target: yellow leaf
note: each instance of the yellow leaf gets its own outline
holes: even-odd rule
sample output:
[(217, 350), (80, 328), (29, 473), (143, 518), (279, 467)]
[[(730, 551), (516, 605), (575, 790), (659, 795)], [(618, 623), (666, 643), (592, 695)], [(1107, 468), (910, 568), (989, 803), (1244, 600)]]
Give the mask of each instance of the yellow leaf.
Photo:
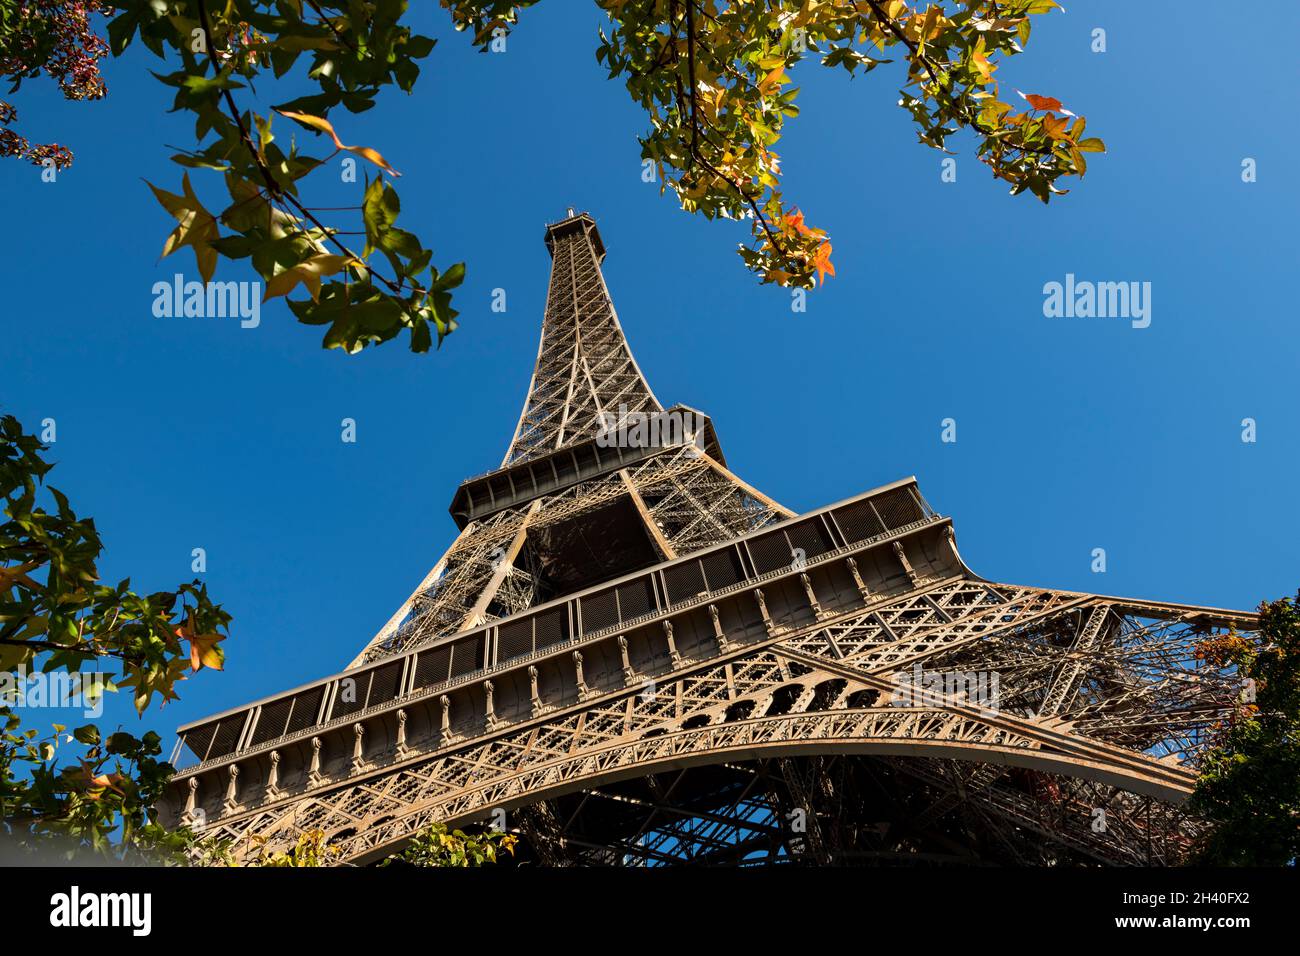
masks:
[(180, 248), (187, 245), (194, 249), (199, 272), (205, 284), (210, 281), (215, 271), (218, 252), (209, 244), (219, 238), (219, 231), (216, 219), (204, 208), (194, 192), (187, 173), (183, 177), (184, 196), (178, 196), (147, 183), (157, 199), (177, 220), (179, 224), (165, 242), (161, 255), (165, 257)]
[(263, 301), (290, 293), (300, 282), (305, 285), (314, 300), (318, 299), (322, 277), (338, 273), (350, 263), (356, 261), (344, 256), (332, 254), (319, 254), (275, 275), (267, 282)]
[(938, 32), (936, 25), (942, 11), (938, 5), (931, 5), (926, 12), (921, 28), (921, 37), (922, 41), (931, 39)]
[(1069, 150), (1073, 162), (1080, 177), (1086, 175), (1087, 165), (1082, 153), (1077, 148), (1072, 145)]
[(345, 146), (344, 149), (362, 156), (384, 169), (394, 176), (401, 176), (400, 172), (391, 167), (378, 151), (368, 147), (360, 146)]
[(34, 570), (40, 566), (40, 562), (32, 561), (25, 564), (10, 567), (0, 568), (0, 591), (6, 591), (18, 582), (31, 590), (39, 590), (40, 586), (28, 576), (28, 572)]
[(345, 148), (328, 120), (308, 114), (292, 111), (275, 110), (282, 115), (295, 120), (309, 127), (328, 133), (337, 148), (341, 149)]
[(216, 645), (225, 638), (218, 634), (211, 634), (195, 635), (190, 637), (191, 651), (190, 659), (192, 669), (197, 672), (205, 666), (218, 671), (223, 670), (224, 655)]
[(369, 147), (361, 146), (348, 146), (343, 143), (328, 120), (300, 112), (277, 110), (282, 115), (295, 120), (305, 125), (326, 133), (330, 136), (336, 148), (358, 154), (379, 166), (394, 176), (401, 175), (382, 156), (379, 152)]
[[(195, 254), (197, 266), (202, 280), (205, 285), (210, 282), (215, 272), (218, 254), (215, 248), (208, 243), (192, 243)], [(213, 238), (217, 238), (214, 234)]]
[(187, 209), (183, 198), (153, 185), (146, 180), (146, 183), (164, 208), (179, 220), (183, 218)]
[(761, 94), (765, 95), (779, 88), (784, 79), (784, 70), (783, 66), (778, 66), (769, 73), (758, 85), (758, 89)]
[(1052, 114), (1048, 114), (1043, 118), (1042, 123), (1043, 128), (1049, 137), (1055, 140), (1063, 140), (1070, 141), (1070, 136), (1067, 130), (1068, 120), (1064, 117), (1056, 117)]

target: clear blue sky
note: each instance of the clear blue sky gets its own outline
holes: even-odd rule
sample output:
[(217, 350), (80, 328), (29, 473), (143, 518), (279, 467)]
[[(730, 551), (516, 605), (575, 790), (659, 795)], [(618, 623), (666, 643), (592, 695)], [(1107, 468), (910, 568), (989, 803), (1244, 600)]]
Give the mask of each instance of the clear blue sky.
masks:
[[(186, 120), (164, 114), (171, 94), (144, 72), (159, 63), (138, 47), (106, 68), (111, 96), (99, 104), (63, 104), (47, 83), (32, 83), (16, 99), (25, 133), (72, 144), (77, 163), (53, 185), (13, 161), (0, 162), (6, 283), (0, 405), (34, 429), (47, 416), (59, 425), (52, 482), (97, 521), (107, 545), (103, 574), (151, 591), (189, 580), (192, 548), (207, 549), (209, 589), (234, 615), (227, 670), (182, 684), (182, 700), (144, 719), (160, 730), (339, 670), (392, 613), (455, 537), (447, 506), (459, 480), (498, 464), (518, 415), (536, 350), (549, 266), (541, 229), (571, 205), (595, 214), (609, 250), (605, 274), (636, 356), (660, 398), (710, 412), (734, 470), (793, 509), (806, 510), (914, 473), (934, 507), (954, 517), (963, 557), (992, 580), (1239, 607), (1292, 592), (1300, 582), (1294, 485), (1298, 456), (1294, 68), (1260, 39), (1296, 35), (1300, 8), (1282, 0), (1253, 5), (1249, 30), (1212, 26), (1174, 4), (1071, 3), (1068, 13), (1039, 18), (1029, 50), (997, 74), (1006, 87), (1057, 96), (1110, 145), (1071, 194), (1048, 207), (993, 182), (961, 138), (957, 183), (940, 182), (941, 154), (920, 146), (897, 100), (897, 66), (855, 80), (808, 63), (797, 72), (803, 110), (781, 145), (788, 195), (832, 235), (839, 274), (793, 315), (788, 291), (758, 285), (733, 254), (744, 227), (688, 217), (643, 181), (636, 138), (647, 122), (593, 58), (600, 15), (591, 4), (553, 0), (527, 12), (503, 55), (478, 55), (432, 2), (416, 5), (415, 20), (440, 40), (412, 97), (391, 92), (371, 114), (336, 117), (345, 141), (376, 146), (402, 173), (403, 222), (433, 245), (436, 263), (467, 259), (469, 276), (457, 299), (463, 327), (436, 353), (415, 357), (396, 342), (353, 358), (319, 349), (319, 330), (298, 325), (280, 302), (250, 331), (230, 319), (154, 318), (152, 283), (195, 268), (191, 254), (156, 259), (171, 224), (141, 179), (176, 190), (180, 175), (163, 143), (191, 145)], [(1152, 282), (1152, 325), (1137, 331), (1120, 319), (1045, 319), (1042, 286), (1069, 273), (1086, 280)], [(321, 183), (316, 204), (354, 202), (360, 188)], [(139, 728), (124, 694), (105, 719)], [(1107, 29), (1108, 53), (1090, 53), (1092, 28)], [(494, 287), (508, 290), (507, 314), (488, 310)], [(343, 417), (358, 421), (358, 443), (339, 441)], [(1258, 183), (1240, 181), (1242, 158), (1258, 161)], [(940, 443), (940, 421), (955, 418), (958, 442)], [(252, 279), (241, 265), (223, 264), (219, 279)], [(1107, 573), (1090, 572), (1092, 548), (1108, 553)], [(1258, 442), (1240, 441), (1244, 417), (1257, 419)]]

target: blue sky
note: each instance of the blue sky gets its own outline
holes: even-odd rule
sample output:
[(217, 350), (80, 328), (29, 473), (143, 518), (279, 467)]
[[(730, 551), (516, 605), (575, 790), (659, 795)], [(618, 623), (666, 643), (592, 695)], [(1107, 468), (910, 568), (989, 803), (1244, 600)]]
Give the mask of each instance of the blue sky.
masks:
[[(77, 163), (50, 185), (32, 167), (0, 162), (6, 271), (0, 405), (33, 429), (47, 416), (58, 422), (52, 482), (97, 521), (107, 545), (103, 574), (151, 591), (189, 580), (192, 548), (207, 550), (209, 588), (234, 616), (226, 671), (182, 684), (182, 698), (142, 723), (159, 730), (337, 671), (374, 634), (455, 537), (447, 506), (459, 481), (499, 463), (518, 415), (536, 351), (549, 266), (541, 229), (571, 205), (595, 214), (609, 250), (605, 274), (637, 359), (664, 403), (686, 402), (712, 415), (733, 470), (794, 510), (806, 510), (914, 473), (933, 506), (954, 518), (963, 557), (992, 580), (1236, 607), (1295, 592), (1300, 521), (1292, 505), (1299, 410), (1296, 367), (1296, 131), (1281, 93), (1295, 83), (1288, 59), (1261, 52), (1257, 30), (1208, 29), (1172, 4), (1070, 3), (1068, 13), (1039, 18), (1029, 50), (997, 74), (1006, 87), (1057, 96), (1109, 144), (1071, 194), (1046, 207), (1027, 196), (1010, 198), (958, 139), (957, 182), (940, 181), (941, 154), (920, 146), (897, 100), (899, 67), (855, 79), (806, 63), (796, 73), (802, 110), (781, 144), (787, 195), (832, 236), (838, 273), (794, 315), (788, 291), (758, 285), (733, 253), (744, 227), (688, 217), (640, 176), (641, 114), (593, 58), (600, 13), (590, 4), (552, 1), (527, 12), (502, 55), (477, 54), (434, 4), (416, 4), (415, 21), (440, 40), (412, 96), (392, 92), (370, 114), (334, 117), (345, 141), (376, 146), (401, 172), (402, 222), (434, 248), (436, 264), (466, 259), (469, 277), (457, 297), (462, 327), (439, 352), (417, 357), (396, 342), (352, 358), (318, 348), (319, 330), (298, 325), (280, 302), (267, 307), (256, 330), (230, 319), (154, 318), (151, 285), (180, 271), (194, 278), (192, 255), (156, 259), (171, 222), (141, 180), (179, 191), (167, 144), (191, 145), (184, 119), (164, 114), (171, 94), (144, 71), (159, 64), (138, 47), (106, 68), (111, 97), (99, 104), (64, 104), (47, 83), (33, 82), (16, 98), (24, 133), (73, 146)], [(1151, 282), (1152, 323), (1144, 330), (1118, 319), (1044, 318), (1043, 286), (1070, 273), (1087, 280)], [(1276, 0), (1254, 6), (1251, 21), (1282, 37), (1300, 28), (1300, 7)], [(360, 189), (320, 179), (317, 205), (356, 202)], [(105, 720), (141, 727), (123, 694)], [(340, 442), (342, 418), (357, 420), (358, 443)], [(489, 311), (492, 289), (507, 289), (507, 313)], [(218, 278), (252, 279), (241, 265), (224, 263)], [(942, 419), (956, 419), (957, 443), (940, 442)], [(1094, 547), (1107, 550), (1107, 573), (1090, 571)], [(1258, 182), (1241, 182), (1243, 158), (1257, 160)], [(1241, 420), (1256, 419), (1259, 440), (1243, 444)], [(1095, 27), (1107, 30), (1107, 53), (1090, 52)]]

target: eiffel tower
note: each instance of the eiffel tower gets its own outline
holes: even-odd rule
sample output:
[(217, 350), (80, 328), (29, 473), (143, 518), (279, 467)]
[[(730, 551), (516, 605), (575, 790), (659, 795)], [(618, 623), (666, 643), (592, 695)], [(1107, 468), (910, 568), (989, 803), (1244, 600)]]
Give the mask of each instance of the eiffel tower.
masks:
[(159, 807), (161, 820), (229, 841), (238, 861), (320, 829), (347, 864), (377, 862), (430, 824), (503, 826), (520, 835), (520, 857), (546, 865), (963, 864), (1154, 865), (1177, 863), (1204, 825), (1181, 810), (1215, 726), (1234, 709), (1241, 681), (1198, 657), (1197, 644), (1227, 629), (1256, 629), (1252, 613), (1000, 583), (972, 573), (958, 554), (951, 520), (932, 509), (911, 477), (798, 516), (731, 473), (709, 417), (689, 407), (662, 407), (630, 352), (601, 272), (605, 246), (592, 216), (570, 212), (544, 232), (552, 267), (536, 371), (501, 467), (461, 483), (449, 509), (461, 531), (438, 564), (343, 672), (182, 727), (173, 761), (181, 767)]

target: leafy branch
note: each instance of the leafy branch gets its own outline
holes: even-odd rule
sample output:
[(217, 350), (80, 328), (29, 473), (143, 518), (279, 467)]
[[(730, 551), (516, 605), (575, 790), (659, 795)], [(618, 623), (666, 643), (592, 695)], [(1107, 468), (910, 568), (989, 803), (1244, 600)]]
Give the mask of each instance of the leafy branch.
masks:
[(1197, 647), (1197, 658), (1204, 667), (1234, 673), (1242, 683), (1242, 695), (1235, 712), (1215, 728), (1212, 744), (1202, 760), (1196, 788), (1187, 804), (1188, 810), (1210, 823), (1198, 845), (1192, 863), (1217, 865), (1294, 866), (1300, 854), (1300, 596), (1261, 603), (1258, 635), (1243, 635), (1233, 631), (1204, 641)]
[[(1055, 180), (1087, 171), (1082, 153), (1104, 150), (1101, 140), (1082, 138), (1084, 123), (1050, 97), (1023, 95), (1032, 108), (1020, 114), (998, 99), (997, 60), (1019, 53), (1030, 32), (1030, 17), (1058, 8), (1052, 0), (956, 0), (912, 6), (902, 0), (850, 2), (745, 4), (695, 0), (673, 0), (667, 5), (600, 0), (614, 27), (602, 33), (597, 56), (652, 118), (652, 132), (642, 139), (643, 158), (657, 166), (664, 189), (672, 188), (685, 209), (713, 218), (750, 219), (754, 242), (739, 253), (764, 281), (807, 288), (833, 272), (825, 232), (806, 225), (801, 211), (786, 204), (780, 190), (780, 161), (774, 149), (787, 119), (799, 114), (787, 72), (809, 54), (819, 54), (823, 65), (868, 72), (889, 61), (879, 57), (888, 47), (901, 46), (909, 62), (908, 83), (919, 87), (920, 96), (903, 90), (900, 103), (914, 116), (922, 143), (946, 151), (945, 138), (964, 127), (982, 137), (976, 154), (1018, 193), (1027, 189), (1044, 200), (1062, 192)], [(479, 40), (485, 24), (469, 19), (465, 25), (477, 28)]]
[[(327, 326), (323, 344), (353, 352), (408, 331), (412, 349), (422, 351), (457, 327), (450, 291), (464, 280), (463, 262), (438, 271), (419, 237), (396, 226), (400, 203), (391, 181), (398, 174), (375, 149), (343, 145), (329, 116), (334, 108), (364, 112), (388, 86), (410, 92), (435, 41), (405, 27), (406, 0), (131, 0), (108, 29), (114, 54), (137, 37), (155, 54), (181, 68), (158, 78), (177, 90), (175, 108), (193, 114), (199, 147), (172, 157), (182, 167), (221, 171), (232, 203), (219, 213), (209, 212), (184, 176), (181, 195), (153, 189), (178, 224), (164, 246), (164, 255), (189, 245), (206, 283), (220, 258), (248, 259), (265, 281), (268, 300), (304, 288), (310, 297), (288, 301), (300, 322)], [(651, 130), (640, 140), (642, 158), (688, 213), (749, 222), (752, 237), (737, 252), (762, 281), (808, 289), (834, 275), (829, 237), (783, 196), (777, 142), (799, 109), (789, 72), (810, 55), (853, 76), (890, 62), (884, 54), (896, 47), (909, 64), (899, 104), (913, 117), (921, 143), (946, 152), (949, 136), (965, 128), (979, 138), (976, 155), (1017, 194), (1028, 190), (1043, 201), (1066, 192), (1059, 180), (1086, 174), (1085, 153), (1105, 151), (1101, 140), (1084, 136), (1085, 122), (1051, 96), (1019, 94), (1027, 109), (1002, 100), (995, 73), (1029, 41), (1032, 18), (1059, 8), (1053, 0), (948, 0), (912, 4), (905, 0), (724, 2), (720, 0), (596, 0), (610, 18), (595, 54), (647, 114)], [(359, 229), (327, 220), (322, 214), (348, 210), (312, 205), (300, 195), (299, 182), (343, 154), (375, 164), (375, 177), (363, 182)], [(535, 0), (440, 0), (452, 23), (483, 50), (495, 49)], [(240, 111), (235, 90), (288, 76), (305, 54), (311, 56), (304, 75), (318, 91), (275, 106), (265, 115)], [(319, 157), (281, 149), (270, 132), (274, 113), (332, 139), (334, 151)], [(364, 234), (360, 252), (342, 239)]]
[[(171, 591), (142, 595), (131, 590), (129, 579), (114, 586), (101, 583), (97, 566), (103, 546), (92, 519), (78, 517), (64, 494), (42, 484), (52, 465), (41, 456), (47, 448), (12, 416), (0, 416), (0, 495), (4, 500), (4, 519), (0, 524), (0, 672), (5, 678), (0, 695), (0, 825), (12, 840), (30, 849), (55, 839), (72, 855), (85, 849), (117, 858), (140, 856), (170, 860), (191, 841), (188, 832), (167, 832), (157, 825), (152, 808), (174, 768), (159, 759), (161, 739), (152, 731), (139, 738), (120, 730), (105, 737), (94, 723), (70, 731), (58, 724), (43, 738), (35, 728), (22, 729), (23, 686), (32, 675), (63, 671), (74, 675), (109, 658), (120, 664), (122, 674), (99, 673), (76, 684), (82, 706), (93, 706), (103, 692), (131, 688), (137, 712), (142, 714), (156, 695), (165, 703), (176, 698), (175, 685), (203, 668), (222, 670), (229, 615), (209, 599), (205, 586), (196, 581)], [(60, 766), (60, 750), (80, 744), (71, 761)], [(53, 510), (40, 503), (43, 489), (54, 503)]]
[[(177, 89), (175, 108), (193, 112), (201, 148), (172, 157), (184, 167), (222, 171), (232, 204), (219, 214), (209, 212), (184, 176), (181, 196), (150, 186), (178, 223), (162, 249), (165, 256), (184, 246), (192, 246), (203, 282), (211, 281), (218, 258), (249, 258), (265, 282), (265, 300), (289, 295), (301, 284), (310, 298), (287, 302), (303, 323), (328, 326), (323, 345), (354, 352), (407, 331), (413, 351), (427, 351), (436, 331), (439, 342), (457, 326), (450, 292), (464, 280), (464, 263), (439, 271), (417, 236), (396, 226), (401, 201), (387, 177), (399, 175), (376, 149), (344, 145), (326, 115), (338, 104), (355, 113), (371, 107), (380, 88), (392, 84), (409, 91), (419, 71), (414, 61), (430, 53), (434, 40), (414, 35), (398, 22), (407, 9), (404, 0), (339, 5), (313, 0), (306, 5), (318, 20), (304, 20), (302, 3), (228, 0), (218, 8), (208, 0), (177, 0), (168, 4), (136, 2), (109, 26), (114, 52), (121, 52), (136, 34), (157, 56), (180, 58), (182, 69), (158, 78)], [(335, 149), (324, 156), (305, 156), (294, 144), (286, 154), (274, 141), (271, 113), (241, 112), (233, 92), (270, 72), (277, 78), (284, 76), (305, 51), (314, 55), (309, 74), (322, 92), (277, 105), (272, 111), (332, 140)], [(358, 230), (327, 223), (300, 196), (299, 183), (342, 153), (373, 163), (378, 174), (364, 182)], [(348, 235), (364, 235), (365, 247), (358, 252), (340, 239)], [(371, 260), (379, 252), (392, 270), (388, 274)]]
[[(10, 81), (9, 95), (17, 93), (24, 80), (39, 77), (43, 72), (57, 83), (62, 94), (68, 100), (98, 100), (106, 95), (107, 90), (97, 64), (108, 52), (108, 47), (92, 28), (92, 19), (111, 14), (112, 8), (98, 0), (25, 0), (0, 5), (0, 77)], [(57, 144), (35, 144), (9, 127), (18, 119), (18, 108), (6, 100), (0, 100), (0, 157), (17, 157), (38, 166), (62, 169), (71, 165), (74, 155), (68, 147)]]

